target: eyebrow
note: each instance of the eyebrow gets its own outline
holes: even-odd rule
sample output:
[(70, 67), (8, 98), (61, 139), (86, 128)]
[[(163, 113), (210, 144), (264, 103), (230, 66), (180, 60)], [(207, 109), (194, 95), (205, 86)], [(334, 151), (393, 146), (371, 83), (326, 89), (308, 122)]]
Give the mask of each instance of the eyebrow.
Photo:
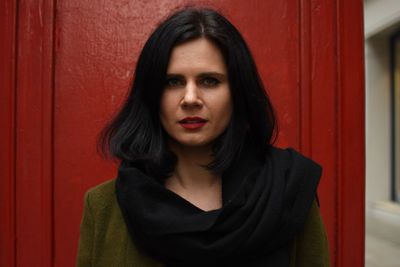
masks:
[[(204, 72), (199, 74), (196, 76), (201, 77), (214, 76), (219, 78), (221, 79), (225, 79), (227, 75), (223, 74), (224, 73), (214, 72)], [(170, 77), (174, 77), (181, 78), (185, 76), (181, 74), (171, 73), (167, 73), (167, 75), (166, 76), (170, 78)]]

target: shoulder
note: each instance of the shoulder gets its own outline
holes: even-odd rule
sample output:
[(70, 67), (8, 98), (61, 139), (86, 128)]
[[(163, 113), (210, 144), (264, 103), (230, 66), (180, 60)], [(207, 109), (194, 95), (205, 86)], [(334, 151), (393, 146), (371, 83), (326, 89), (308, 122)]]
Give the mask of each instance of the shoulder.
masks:
[(108, 209), (115, 207), (117, 203), (116, 199), (115, 186), (115, 178), (104, 182), (93, 187), (88, 190), (85, 195), (86, 203), (90, 208), (94, 212), (101, 210)]
[(97, 185), (89, 189), (87, 192), (91, 197), (99, 198), (110, 197), (111, 195), (115, 195), (115, 179), (111, 179), (113, 180), (108, 180)]
[(87, 190), (85, 197), (85, 207), (81, 227), (81, 234), (78, 261), (78, 266), (160, 266), (155, 263), (146, 255), (142, 254), (132, 241), (128, 231), (118, 204), (115, 189), (115, 180), (109, 180)]
[(306, 157), (292, 147), (282, 148), (271, 145), (270, 145), (266, 147), (265, 152), (267, 156), (275, 158), (282, 160), (286, 160), (290, 161), (293, 157)]
[(267, 154), (271, 155), (271, 156), (289, 159), (296, 157), (300, 157), (303, 158), (311, 160), (306, 156), (302, 154), (302, 153), (291, 147), (283, 148), (278, 147), (274, 146), (270, 145), (272, 146), (268, 146), (266, 150)]
[(120, 235), (121, 231), (124, 227), (124, 222), (121, 211), (119, 207), (115, 191), (115, 180), (109, 180), (98, 185), (88, 190), (85, 196), (85, 213), (90, 220), (91, 220), (95, 230), (94, 234), (97, 241), (103, 243), (110, 239), (104, 235), (117, 232), (114, 236)]
[(283, 167), (291, 167), (304, 169), (315, 172), (320, 175), (322, 171), (322, 167), (315, 161), (309, 157), (294, 149), (290, 147), (286, 148), (280, 148), (273, 146), (269, 146), (266, 151), (266, 155), (272, 159), (273, 163), (278, 164)]
[(321, 217), (320, 210), (316, 200), (314, 201), (312, 206), (309, 212), (308, 217), (301, 232), (297, 236), (293, 245), (292, 254), (292, 266), (300, 267), (305, 266), (319, 266), (326, 267), (330, 266), (329, 252), (329, 248), (328, 241), (325, 228)]

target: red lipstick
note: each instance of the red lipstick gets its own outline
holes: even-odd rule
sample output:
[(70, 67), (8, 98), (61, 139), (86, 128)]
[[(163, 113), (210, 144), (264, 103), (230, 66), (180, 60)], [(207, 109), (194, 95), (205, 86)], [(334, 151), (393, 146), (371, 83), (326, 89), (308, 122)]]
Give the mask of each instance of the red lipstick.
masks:
[(183, 119), (179, 121), (180, 125), (186, 129), (192, 129), (190, 130), (198, 129), (204, 126), (207, 122), (207, 120), (203, 118), (196, 116), (192, 117), (186, 117)]

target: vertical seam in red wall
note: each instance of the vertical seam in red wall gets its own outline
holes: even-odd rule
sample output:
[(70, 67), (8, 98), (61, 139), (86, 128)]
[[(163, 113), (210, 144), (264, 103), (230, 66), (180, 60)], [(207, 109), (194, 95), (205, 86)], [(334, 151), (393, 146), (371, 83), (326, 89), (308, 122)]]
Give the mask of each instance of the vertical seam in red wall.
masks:
[(17, 244), (18, 240), (16, 223), (17, 219), (16, 209), (17, 205), (16, 180), (17, 176), (16, 177), (17, 163), (16, 165), (17, 159), (17, 114), (18, 110), (17, 105), (18, 101), (17, 100), (17, 94), (18, 72), (19, 63), (18, 65), (19, 44), (18, 46), (19, 40), (19, 12), (19, 1), (15, 0), (15, 27), (14, 38), (15, 42), (14, 55), (14, 78), (13, 107), (14, 105), (13, 130), (13, 176), (12, 188), (13, 196), (12, 218), (13, 228), (13, 236), (14, 240), (13, 245), (13, 266), (17, 266)]
[(299, 62), (298, 73), (298, 95), (297, 99), (298, 103), (298, 117), (297, 119), (299, 123), (298, 132), (298, 138), (299, 142), (298, 144), (299, 150), (303, 152), (303, 123), (302, 118), (303, 114), (302, 109), (302, 104), (303, 82), (303, 46), (303, 29), (302, 31), (304, 18), (303, 7), (303, 0), (299, 0), (298, 3), (298, 32), (299, 36), (298, 49), (298, 58)]
[(342, 156), (342, 148), (340, 144), (342, 143), (341, 136), (341, 132), (342, 128), (340, 123), (342, 115), (340, 106), (341, 104), (341, 73), (340, 68), (341, 64), (340, 51), (340, 25), (339, 27), (340, 19), (340, 14), (338, 6), (338, 1), (335, 1), (334, 8), (336, 23), (334, 23), (335, 31), (335, 35), (336, 67), (335, 69), (336, 73), (336, 79), (335, 110), (336, 115), (335, 119), (336, 139), (336, 152), (335, 171), (336, 169), (335, 178), (335, 220), (335, 245), (336, 243), (335, 252), (335, 266), (342, 266), (342, 254), (341, 248), (344, 246), (340, 243), (344, 240), (340, 237), (342, 229), (342, 216), (340, 206), (341, 204), (339, 200), (341, 199), (342, 195), (341, 179), (340, 178), (343, 174), (341, 171), (342, 163), (341, 165)]
[[(42, 262), (43, 266), (54, 266), (54, 179), (54, 108), (53, 110), (54, 102), (54, 41), (55, 5), (54, 7), (55, 0), (48, 0), (43, 3), (42, 9), (44, 14), (43, 19), (48, 21), (47, 26), (43, 26), (42, 33), (44, 33), (44, 46), (47, 46), (51, 51), (42, 54), (43, 59), (43, 70), (42, 74), (45, 78), (44, 81), (45, 83), (43, 87), (45, 91), (42, 92), (42, 116), (41, 120), (43, 124), (42, 132), (41, 136), (43, 144), (43, 158), (42, 162), (43, 170), (43, 184), (42, 201), (44, 209), (43, 223), (44, 229), (41, 230), (45, 235), (42, 241), (43, 246), (42, 251)], [(46, 73), (47, 69), (50, 72)], [(49, 33), (48, 37), (45, 36)]]
[[(298, 36), (299, 40), (298, 45), (298, 74), (297, 72), (298, 78), (297, 83), (298, 89), (298, 93), (300, 97), (301, 96), (302, 90), (302, 22), (303, 18), (302, 9), (302, 0), (298, 0), (300, 1), (297, 1), (298, 19)], [(297, 119), (298, 123), (299, 121), (298, 134), (298, 139), (299, 141), (298, 146), (300, 151), (302, 151), (302, 123), (301, 119), (302, 115), (301, 108), (301, 100), (298, 96), (297, 101), (298, 106)]]
[(311, 148), (311, 114), (312, 110), (311, 107), (311, 85), (312, 87), (311, 78), (311, 70), (310, 66), (311, 58), (311, 18), (310, 1), (299, 0), (299, 5), (300, 9), (299, 16), (299, 28), (298, 30), (300, 38), (299, 43), (299, 94), (298, 99), (299, 113), (299, 143), (300, 151), (306, 155), (311, 156), (312, 149)]
[(334, 69), (335, 73), (335, 85), (334, 87), (336, 91), (335, 93), (334, 106), (335, 114), (336, 114), (334, 122), (335, 136), (335, 145), (336, 149), (334, 151), (335, 155), (334, 170), (335, 172), (333, 176), (334, 178), (334, 200), (335, 206), (334, 213), (334, 233), (335, 231), (334, 240), (334, 249), (333, 262), (332, 260), (334, 266), (339, 266), (340, 259), (339, 258), (341, 255), (340, 251), (339, 238), (339, 229), (340, 225), (339, 218), (340, 205), (339, 200), (339, 193), (340, 188), (339, 185), (340, 165), (339, 163), (341, 159), (340, 156), (340, 141), (339, 143), (340, 134), (339, 111), (340, 113), (339, 104), (340, 93), (339, 86), (340, 76), (339, 65), (340, 67), (339, 46), (338, 44), (339, 40), (339, 34), (338, 26), (339, 16), (338, 12), (337, 1), (334, 1), (334, 11), (335, 16), (333, 17), (335, 20), (333, 24), (334, 30), (334, 50), (336, 54), (335, 57), (335, 63), (336, 65)]
[(52, 26), (53, 24), (52, 33), (52, 62), (51, 85), (51, 163), (50, 161), (51, 169), (51, 227), (52, 225), (51, 232), (51, 238), (52, 236), (51, 245), (51, 258), (52, 266), (54, 266), (55, 260), (55, 238), (54, 240), (55, 234), (55, 202), (54, 204), (55, 199), (54, 192), (55, 194), (54, 185), (54, 175), (55, 171), (54, 166), (54, 158), (55, 154), (54, 147), (54, 139), (55, 133), (54, 124), (55, 126), (54, 118), (55, 88), (56, 54), (57, 31), (56, 33), (57, 25), (56, 26), (57, 21), (57, 0), (53, 0), (52, 3), (53, 7), (52, 11), (53, 21)]

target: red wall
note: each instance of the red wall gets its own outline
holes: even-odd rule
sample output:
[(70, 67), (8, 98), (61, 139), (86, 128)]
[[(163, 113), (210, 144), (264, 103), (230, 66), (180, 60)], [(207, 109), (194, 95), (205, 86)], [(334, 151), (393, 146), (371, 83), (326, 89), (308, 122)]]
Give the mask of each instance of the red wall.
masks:
[[(0, 149), (0, 262), (0, 266), (74, 266), (82, 207), (83, 193), (90, 187), (102, 181), (115, 177), (116, 164), (102, 160), (95, 152), (95, 139), (98, 132), (115, 111), (126, 94), (138, 53), (151, 30), (171, 9), (194, 1), (107, 1), (69, 0), (17, 1), (7, 0), (0, 3), (0, 36), (4, 37), (0, 45)], [(330, 0), (311, 0), (252, 1), (225, 0), (204, 2), (221, 9), (242, 32), (254, 54), (262, 77), (276, 107), (281, 131), (277, 145), (295, 147), (323, 165), (324, 172), (319, 191), (323, 216), (328, 232), (333, 266), (363, 266), (364, 256), (364, 111), (362, 1)]]

